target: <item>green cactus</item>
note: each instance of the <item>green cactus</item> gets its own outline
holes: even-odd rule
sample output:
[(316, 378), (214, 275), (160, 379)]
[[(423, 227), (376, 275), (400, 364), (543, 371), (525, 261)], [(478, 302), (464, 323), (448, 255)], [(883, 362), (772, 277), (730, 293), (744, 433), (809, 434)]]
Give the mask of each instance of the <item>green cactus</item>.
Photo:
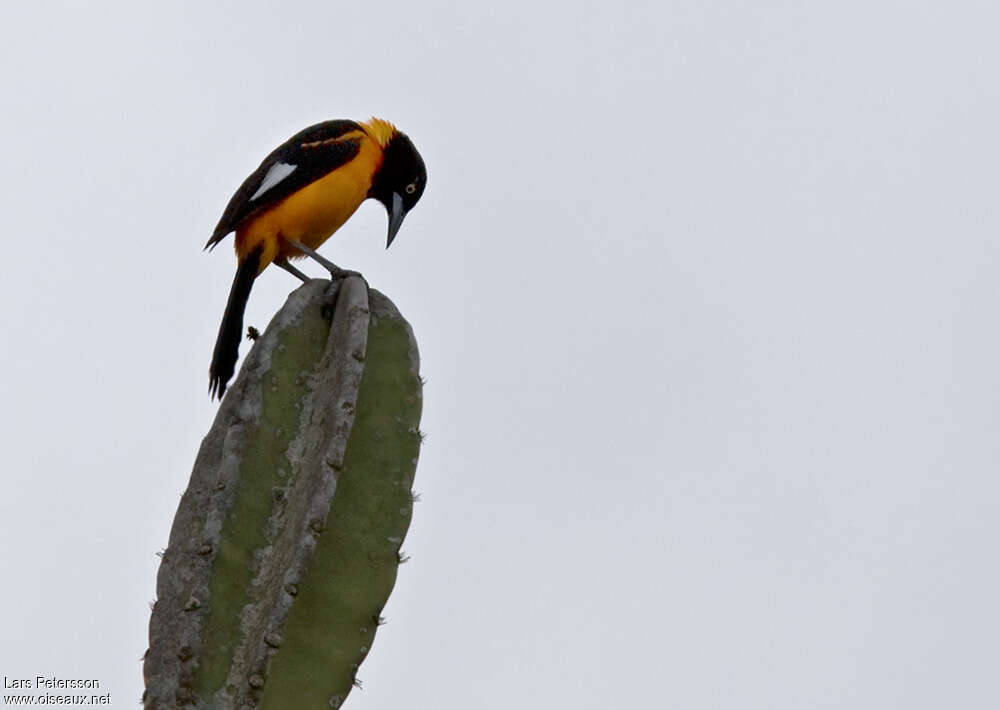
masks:
[(417, 350), (410, 328), (389, 300), (354, 277), (340, 283), (339, 293), (326, 281), (313, 281), (296, 290), (255, 344), (202, 445), (175, 520), (157, 579), (158, 598), (150, 621), (150, 647), (145, 660), (145, 708), (338, 708), (356, 681), (356, 670), (370, 649), (382, 609), (395, 582), (400, 547), (411, 517), (413, 480), (420, 443), (418, 427), (422, 400)]

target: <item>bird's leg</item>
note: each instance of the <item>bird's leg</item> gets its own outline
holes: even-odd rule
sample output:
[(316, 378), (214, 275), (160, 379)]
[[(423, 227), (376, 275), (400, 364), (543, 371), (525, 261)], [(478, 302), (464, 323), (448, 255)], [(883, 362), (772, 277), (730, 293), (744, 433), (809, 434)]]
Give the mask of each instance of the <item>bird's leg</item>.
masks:
[(357, 276), (363, 278), (359, 272), (342, 269), (315, 251), (299, 241), (286, 238), (286, 242), (298, 249), (303, 253), (311, 257), (329, 271), (333, 279), (341, 279), (350, 276)]
[(285, 270), (302, 281), (307, 283), (311, 280), (307, 275), (293, 266), (285, 259), (279, 259), (274, 262), (276, 265)]

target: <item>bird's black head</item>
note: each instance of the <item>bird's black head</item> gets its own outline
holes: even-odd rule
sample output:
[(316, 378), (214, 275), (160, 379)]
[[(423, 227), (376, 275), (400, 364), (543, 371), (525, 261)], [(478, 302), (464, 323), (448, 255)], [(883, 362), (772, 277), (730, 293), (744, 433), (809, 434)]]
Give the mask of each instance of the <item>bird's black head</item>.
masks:
[(406, 214), (418, 202), (424, 191), (426, 184), (426, 171), (424, 163), (409, 137), (400, 131), (395, 131), (384, 147), (384, 159), (381, 167), (374, 178), (370, 194), (386, 207), (389, 217), (387, 247), (392, 243)]

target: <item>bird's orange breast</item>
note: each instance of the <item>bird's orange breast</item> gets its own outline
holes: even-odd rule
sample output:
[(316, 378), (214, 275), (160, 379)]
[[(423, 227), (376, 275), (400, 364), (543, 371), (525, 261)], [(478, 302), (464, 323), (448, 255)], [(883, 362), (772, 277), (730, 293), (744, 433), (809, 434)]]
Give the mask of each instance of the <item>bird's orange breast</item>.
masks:
[(314, 249), (318, 247), (345, 223), (367, 197), (373, 178), (383, 159), (382, 150), (365, 132), (357, 131), (342, 137), (346, 139), (357, 137), (360, 141), (359, 151), (352, 160), (295, 192), (277, 204), (253, 216), (237, 229), (235, 245), (240, 260), (258, 247), (263, 247), (258, 273), (277, 258), (297, 258), (302, 254), (284, 240), (297, 240)]

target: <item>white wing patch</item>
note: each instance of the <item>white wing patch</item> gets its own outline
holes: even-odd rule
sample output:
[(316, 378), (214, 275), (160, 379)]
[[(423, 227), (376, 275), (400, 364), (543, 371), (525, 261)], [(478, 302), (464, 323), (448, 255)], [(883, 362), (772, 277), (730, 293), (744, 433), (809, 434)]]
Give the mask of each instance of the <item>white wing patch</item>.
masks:
[(248, 199), (252, 202), (288, 177), (293, 172), (297, 169), (297, 166), (288, 163), (278, 162), (270, 167), (259, 187), (253, 195)]

